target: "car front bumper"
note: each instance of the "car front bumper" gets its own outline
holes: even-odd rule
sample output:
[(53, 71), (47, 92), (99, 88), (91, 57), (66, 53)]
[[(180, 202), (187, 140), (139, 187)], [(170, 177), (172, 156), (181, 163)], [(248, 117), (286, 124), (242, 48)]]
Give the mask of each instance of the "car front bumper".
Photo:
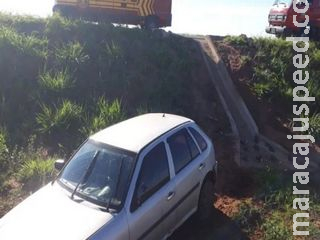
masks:
[(286, 33), (287, 31), (287, 30), (286, 26), (271, 26), (273, 25), (266, 27), (266, 33), (279, 35), (282, 34)]

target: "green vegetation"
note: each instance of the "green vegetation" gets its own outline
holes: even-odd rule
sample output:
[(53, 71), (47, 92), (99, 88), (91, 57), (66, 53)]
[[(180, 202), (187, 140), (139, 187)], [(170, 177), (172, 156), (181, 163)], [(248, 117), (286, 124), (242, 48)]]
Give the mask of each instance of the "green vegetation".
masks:
[[(260, 170), (255, 172), (254, 180), (256, 189), (255, 196), (242, 202), (238, 208), (238, 212), (232, 217), (238, 224), (244, 232), (251, 236), (256, 236), (255, 234), (259, 233), (260, 239), (273, 240), (308, 239), (317, 239), (319, 236), (318, 224), (320, 219), (320, 199), (318, 194), (314, 187), (309, 186), (312, 194), (309, 196), (293, 196), (292, 191), (292, 175), (282, 171), (270, 168), (264, 170)], [(293, 201), (296, 197), (303, 197), (310, 198), (310, 206), (313, 206), (310, 210), (310, 238), (308, 237), (294, 238), (292, 232), (292, 216), (299, 211), (293, 209)]]
[(72, 89), (70, 88), (74, 87), (74, 82), (71, 78), (70, 74), (65, 70), (63, 71), (59, 71), (56, 73), (52, 74), (48, 72), (42, 73), (39, 77), (39, 83), (40, 85), (44, 90), (57, 92), (61, 92), (67, 89)]
[[(319, 239), (320, 202), (318, 186), (309, 186), (311, 194), (310, 196), (293, 196), (292, 174), (269, 168), (257, 173), (254, 180), (257, 184), (254, 200), (240, 205), (239, 212), (234, 217), (244, 231), (254, 235), (258, 232), (259, 239), (273, 239), (277, 240), (296, 239)], [(262, 38), (249, 38), (244, 35), (239, 36), (228, 36), (220, 43), (221, 53), (228, 52), (223, 56), (226, 63), (232, 64), (227, 57), (237, 55), (236, 57), (240, 56), (238, 60), (241, 65), (240, 70), (230, 65), (230, 71), (234, 74), (235, 78), (239, 78), (248, 90), (249, 94), (262, 106), (272, 109), (273, 117), (282, 123), (286, 123), (290, 119), (297, 118), (292, 114), (293, 90), (296, 85), (293, 80), (293, 75), (296, 70), (293, 63), (293, 58), (296, 53), (293, 48), (292, 42), (288, 42), (284, 39)], [(306, 238), (293, 238), (292, 233), (292, 217), (296, 212), (293, 208), (293, 201), (295, 197), (301, 197), (310, 198), (311, 213), (310, 222), (310, 237)], [(310, 46), (307, 53), (310, 58), (310, 62), (308, 66), (305, 70), (309, 72), (309, 80), (307, 84), (311, 96), (317, 99), (320, 97), (320, 84), (319, 86), (320, 73), (319, 69), (320, 63), (319, 42), (310, 42)], [(320, 102), (316, 100), (315, 102), (309, 103), (310, 110), (309, 121), (310, 127), (308, 133), (314, 136), (318, 145), (320, 142), (320, 119), (319, 114)], [(252, 221), (252, 210), (255, 214), (255, 209), (259, 210), (258, 212), (262, 221), (257, 223)], [(256, 121), (266, 124), (258, 116)], [(292, 127), (294, 122), (283, 126)], [(307, 117), (301, 114), (301, 118)], [(272, 125), (271, 120), (267, 123)]]
[[(161, 32), (150, 33), (137, 29), (130, 29), (115, 27), (110, 24), (94, 24), (78, 20), (69, 20), (56, 15), (47, 19), (5, 15), (0, 14), (0, 28), (0, 69), (2, 76), (0, 83), (0, 114), (1, 124), (8, 131), (8, 144), (23, 146), (31, 134), (36, 136), (35, 143), (44, 143), (46, 147), (58, 149), (60, 145), (69, 152), (76, 146), (90, 133), (114, 123), (119, 120), (135, 114), (143, 106), (149, 110), (185, 113), (188, 105), (189, 83), (192, 78), (191, 72), (196, 63), (192, 59), (191, 55), (194, 48), (191, 41), (174, 35), (163, 37)], [(69, 141), (65, 128), (73, 137), (73, 141)], [(54, 142), (59, 143), (55, 147)]]
[(191, 89), (190, 83), (197, 74), (196, 63), (193, 58), (196, 48), (191, 40), (171, 34), (166, 36), (159, 32), (148, 32), (138, 29), (129, 29), (106, 24), (98, 24), (77, 20), (69, 20), (56, 15), (45, 19), (23, 16), (0, 14), (0, 134), (0, 191), (6, 192), (9, 185), (22, 184), (28, 191), (32, 191), (49, 180), (53, 175), (53, 156), (66, 157), (84, 140), (91, 134), (124, 119), (151, 110), (157, 112), (167, 112), (190, 115)]
[(43, 186), (50, 181), (53, 177), (55, 173), (54, 168), (54, 162), (56, 159), (48, 156), (46, 151), (43, 149), (34, 149), (30, 145), (29, 149), (25, 150), (21, 153), (21, 157), (19, 170), (16, 174), (16, 179), (23, 183), (24, 183), (24, 189), (27, 190), (32, 191), (39, 188), (41, 186)]
[[(0, 214), (2, 214), (29, 191), (33, 191), (50, 180), (55, 174), (53, 167), (54, 159), (67, 157), (88, 135), (129, 117), (148, 112), (168, 112), (190, 116), (197, 121), (202, 120), (192, 116), (202, 116), (192, 113), (199, 109), (194, 106), (194, 99), (191, 95), (194, 87), (193, 79), (201, 75), (195, 57), (197, 53), (197, 46), (189, 39), (170, 34), (165, 36), (160, 32), (146, 32), (139, 29), (128, 29), (114, 26), (110, 24), (94, 24), (79, 20), (69, 20), (56, 15), (46, 19), (0, 14), (0, 165)], [(245, 36), (225, 38), (225, 41), (236, 44), (244, 49), (251, 48), (241, 58), (241, 66), (253, 65), (253, 76), (250, 85), (256, 95), (271, 102), (285, 102), (291, 100), (292, 84), (292, 46), (282, 40), (260, 39), (249, 40)], [(265, 239), (289, 239), (287, 222), (282, 220), (292, 216), (291, 185), (280, 176), (284, 176), (269, 169), (258, 173), (255, 180), (259, 184), (256, 200), (243, 203), (234, 219), (248, 235), (261, 228)], [(316, 45), (312, 42), (310, 53), (312, 60), (309, 83), (314, 96), (320, 96), (320, 86), (316, 80), (319, 76), (320, 51), (316, 49)], [(311, 131), (319, 139), (320, 135), (319, 118), (319, 101), (312, 105)], [(319, 218), (320, 213), (319, 196), (313, 196), (313, 219)], [(318, 236), (319, 232), (316, 226), (312, 225), (312, 235)], [(1, 195), (9, 198), (4, 204), (1, 200)]]
[(262, 214), (261, 209), (260, 209), (252, 204), (252, 202), (248, 201), (244, 201), (246, 202), (241, 203), (239, 207), (239, 211), (238, 212), (233, 218), (241, 228), (241, 229), (247, 233), (252, 233), (256, 227), (260, 225), (262, 220), (261, 218)]
[(292, 217), (290, 216), (282, 216), (285, 215), (277, 211), (273, 211), (271, 215), (267, 218), (266, 219), (262, 226), (263, 230), (265, 231), (264, 234), (264, 239), (267, 240), (289, 240), (293, 239), (292, 230), (291, 231), (292, 226), (290, 226), (290, 224), (285, 225), (288, 221), (290, 223)]
[(87, 116), (86, 120), (87, 124), (84, 125), (81, 130), (84, 135), (90, 135), (98, 131), (103, 129), (107, 126), (109, 126), (121, 121), (125, 119), (125, 116), (123, 112), (122, 113), (121, 102), (117, 100), (116, 100), (111, 103), (107, 102), (104, 98), (100, 98), (97, 102), (97, 103), (94, 116)]
[[(224, 39), (224, 42), (233, 46), (240, 52), (241, 56), (240, 63), (248, 67), (247, 71), (251, 72), (251, 79), (247, 79), (249, 86), (254, 94), (260, 99), (280, 107), (287, 119), (292, 119), (292, 108), (293, 88), (296, 86), (293, 80), (293, 74), (296, 69), (293, 63), (293, 58), (296, 53), (293, 48), (292, 43), (282, 39), (260, 38), (249, 39), (244, 35), (239, 36), (229, 36)], [(310, 63), (305, 70), (309, 72), (309, 80), (307, 84), (311, 96), (317, 99), (320, 97), (320, 86), (319, 82), (320, 76), (320, 71), (318, 67), (320, 64), (320, 58), (319, 43), (315, 42), (310, 42), (310, 46), (307, 53), (310, 59)], [(320, 133), (319, 117), (318, 113), (320, 108), (320, 102), (316, 101), (309, 104), (311, 110), (310, 129), (309, 134), (313, 134), (318, 142), (320, 141)]]
[(8, 174), (10, 163), (9, 155), (7, 146), (6, 141), (6, 137), (4, 133), (0, 129), (0, 173), (3, 173), (1, 174), (0, 175), (0, 190), (3, 186), (5, 181)]

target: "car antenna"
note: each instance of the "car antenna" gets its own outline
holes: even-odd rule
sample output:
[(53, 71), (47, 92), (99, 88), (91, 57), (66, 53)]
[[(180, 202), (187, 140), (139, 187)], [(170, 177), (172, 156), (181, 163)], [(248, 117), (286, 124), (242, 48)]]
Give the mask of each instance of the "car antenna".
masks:
[(162, 117), (164, 117), (162, 118), (166, 117), (166, 115), (164, 112)]

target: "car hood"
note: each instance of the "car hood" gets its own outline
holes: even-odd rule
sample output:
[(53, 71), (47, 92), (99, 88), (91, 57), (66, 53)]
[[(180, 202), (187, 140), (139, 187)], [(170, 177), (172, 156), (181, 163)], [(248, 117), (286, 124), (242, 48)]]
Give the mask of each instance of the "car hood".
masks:
[(38, 191), (29, 197), (4, 216), (0, 221), (0, 239), (3, 240), (23, 239), (42, 240), (44, 239), (49, 240), (65, 239), (72, 240), (86, 239), (101, 227), (113, 218), (111, 214), (81, 203), (70, 199), (70, 193), (63, 189), (60, 185), (56, 184), (53, 185), (49, 184)]

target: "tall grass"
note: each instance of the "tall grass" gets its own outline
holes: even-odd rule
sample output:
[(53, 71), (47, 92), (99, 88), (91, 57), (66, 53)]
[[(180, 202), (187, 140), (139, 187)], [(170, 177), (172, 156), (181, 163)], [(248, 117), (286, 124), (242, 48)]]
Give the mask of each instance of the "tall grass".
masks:
[[(195, 63), (191, 56), (194, 48), (192, 41), (171, 34), (165, 38), (155, 33), (147, 33), (138, 29), (130, 29), (114, 27), (110, 24), (95, 24), (80, 20), (70, 20), (57, 15), (44, 19), (4, 15), (0, 15), (0, 52), (0, 71), (2, 75), (0, 79), (0, 109), (1, 119), (7, 127), (11, 142), (21, 145), (26, 144), (28, 137), (35, 134), (40, 142), (45, 142), (48, 137), (58, 138), (59, 134), (67, 131), (71, 134), (79, 134), (79, 128), (87, 129), (80, 133), (82, 139), (88, 134), (112, 124), (121, 119), (127, 114), (136, 114), (136, 108), (147, 103), (149, 108), (155, 111), (182, 113), (188, 111), (188, 102), (191, 84)], [(68, 99), (72, 104), (62, 103), (61, 99)], [(82, 107), (80, 112), (78, 107), (74, 107), (74, 103)], [(121, 99), (121, 102), (113, 102), (114, 99)], [(104, 98), (105, 102), (94, 100)], [(70, 137), (62, 134), (60, 138)]]
[(125, 119), (125, 115), (121, 107), (121, 103), (118, 99), (112, 102), (108, 102), (105, 98), (101, 97), (97, 102), (95, 110), (95, 114), (92, 117), (88, 116), (86, 122), (85, 126), (81, 129), (81, 132), (86, 136), (90, 135), (111, 125), (121, 121)]
[(6, 141), (6, 137), (2, 130), (0, 128), (0, 192), (10, 169), (9, 170), (10, 165), (10, 161), (9, 152)]
[(105, 56), (108, 61), (110, 66), (114, 63), (122, 58), (124, 54), (123, 51), (123, 50), (118, 44), (113, 41), (110, 43), (106, 43), (105, 46), (104, 50)]
[(82, 107), (68, 100), (63, 100), (60, 105), (51, 107), (46, 105), (41, 105), (42, 112), (38, 114), (36, 119), (39, 126), (38, 130), (42, 133), (51, 134), (55, 131), (66, 131), (71, 128), (75, 128), (80, 125), (75, 123), (80, 123), (82, 116), (83, 111)]
[(67, 89), (72, 89), (70, 88), (74, 87), (75, 81), (73, 80), (71, 75), (67, 69), (66, 69), (62, 71), (57, 71), (53, 73), (47, 72), (42, 73), (39, 77), (39, 83), (43, 89), (56, 92), (62, 92)]
[(65, 44), (63, 43), (61, 47), (57, 47), (54, 52), (55, 56), (56, 59), (61, 66), (65, 66), (68, 65), (71, 67), (75, 67), (78, 65), (85, 63), (89, 58), (88, 54), (86, 53), (83, 45), (82, 45), (77, 41), (75, 42), (70, 42)]
[(0, 12), (0, 26), (11, 27), (9, 28), (14, 28), (17, 32), (27, 34), (39, 34), (39, 36), (42, 36), (44, 31), (47, 20), (43, 18), (39, 18), (31, 16), (23, 15), (13, 15)]
[(0, 29), (0, 46), (3, 50), (14, 49), (17, 54), (25, 54), (31, 57), (33, 56), (37, 56), (42, 58), (46, 58), (47, 57), (46, 46), (48, 42), (47, 39), (43, 38), (42, 39), (37, 37), (33, 35), (25, 35), (17, 32), (15, 29), (1, 26)]
[(309, 129), (309, 134), (315, 138), (316, 142), (316, 143), (320, 143), (320, 113), (314, 113), (309, 119), (310, 128)]
[(28, 190), (34, 191), (36, 190), (41, 186), (43, 186), (53, 178), (54, 174), (54, 163), (55, 159), (50, 158), (46, 159), (41, 158), (39, 155), (37, 158), (31, 158), (26, 160), (21, 167), (17, 175), (19, 180), (20, 181), (24, 183), (24, 187)]
[[(259, 99), (270, 103), (277, 108), (281, 110), (281, 114), (290, 120), (292, 117), (292, 96), (293, 88), (297, 86), (293, 80), (293, 74), (296, 70), (292, 60), (295, 54), (291, 43), (283, 39), (259, 38), (250, 39), (244, 36), (229, 36), (224, 39), (225, 42), (232, 45), (242, 53), (242, 59), (244, 55), (247, 62), (246, 66), (251, 67), (252, 75), (251, 79), (247, 80), (252, 92)], [(310, 95), (318, 99), (320, 96), (320, 84), (319, 86), (320, 72), (318, 67), (320, 64), (320, 58), (319, 43), (315, 42), (310, 42), (310, 46), (307, 53), (310, 58), (310, 62), (305, 70), (308, 71), (310, 76), (307, 85)], [(311, 125), (310, 133), (316, 135), (317, 139), (320, 131), (319, 120), (317, 113), (320, 108), (319, 100), (308, 104), (311, 111)], [(300, 43), (301, 47), (304, 44)]]

